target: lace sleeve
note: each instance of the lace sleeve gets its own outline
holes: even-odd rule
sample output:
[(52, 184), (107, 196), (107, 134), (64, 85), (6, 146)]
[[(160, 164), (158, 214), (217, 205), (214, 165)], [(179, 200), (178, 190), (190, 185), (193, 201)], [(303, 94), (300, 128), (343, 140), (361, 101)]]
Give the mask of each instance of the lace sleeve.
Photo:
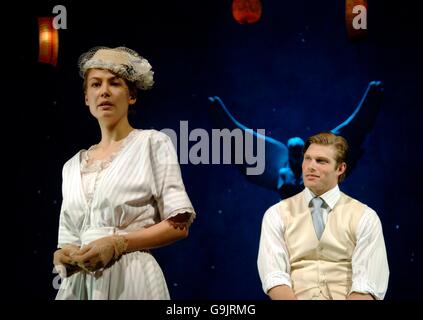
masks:
[(176, 211), (169, 216), (166, 220), (176, 229), (176, 228), (183, 229), (189, 228), (193, 221), (195, 217), (195, 214), (193, 213), (191, 208), (187, 208), (185, 209), (181, 209)]

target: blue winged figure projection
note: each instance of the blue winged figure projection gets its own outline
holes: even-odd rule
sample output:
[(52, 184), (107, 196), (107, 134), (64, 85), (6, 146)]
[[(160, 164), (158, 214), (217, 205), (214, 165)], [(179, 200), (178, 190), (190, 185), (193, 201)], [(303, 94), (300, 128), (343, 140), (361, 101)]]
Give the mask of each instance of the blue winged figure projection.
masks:
[[(302, 157), (302, 151), (304, 144), (303, 138), (297, 137), (293, 137), (288, 139), (286, 144), (273, 138), (261, 134), (249, 128), (237, 121), (219, 97), (215, 96), (209, 98), (213, 118), (216, 126), (221, 129), (226, 128), (230, 130), (239, 129), (243, 130), (245, 134), (251, 134), (255, 138), (265, 142), (265, 168), (263, 173), (259, 175), (248, 175), (247, 172), (248, 165), (246, 161), (238, 166), (248, 180), (256, 184), (271, 190), (277, 191), (282, 199), (287, 198), (299, 192), (304, 188), (301, 171)], [(333, 129), (323, 128), (319, 131), (330, 131), (335, 134), (344, 136), (350, 144), (350, 151), (348, 159), (348, 167), (347, 176), (354, 169), (363, 152), (363, 144), (367, 135), (373, 127), (378, 115), (380, 109), (383, 92), (382, 81), (371, 81), (368, 85), (358, 105), (350, 116), (344, 121)]]

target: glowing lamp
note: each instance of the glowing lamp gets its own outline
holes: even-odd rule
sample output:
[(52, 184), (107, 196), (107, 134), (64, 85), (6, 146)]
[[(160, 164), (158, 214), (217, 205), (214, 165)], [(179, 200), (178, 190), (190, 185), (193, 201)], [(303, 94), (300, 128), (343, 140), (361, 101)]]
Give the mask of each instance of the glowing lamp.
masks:
[(59, 39), (58, 34), (58, 30), (53, 27), (53, 17), (38, 17), (39, 41), (39, 53), (38, 62), (45, 63), (57, 66), (58, 51)]
[(232, 7), (232, 13), (234, 18), (238, 23), (243, 24), (252, 24), (257, 22), (261, 18), (262, 12), (262, 5), (260, 0), (233, 0)]

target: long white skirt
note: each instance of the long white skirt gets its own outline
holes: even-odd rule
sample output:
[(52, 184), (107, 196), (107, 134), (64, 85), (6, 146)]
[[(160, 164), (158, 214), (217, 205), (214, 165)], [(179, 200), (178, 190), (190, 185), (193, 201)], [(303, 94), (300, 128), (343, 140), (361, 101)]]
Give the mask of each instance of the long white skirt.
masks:
[(149, 253), (140, 251), (129, 253), (124, 255), (110, 267), (100, 272), (93, 273), (79, 272), (67, 278), (63, 279), (56, 297), (56, 299), (61, 300), (69, 299), (76, 300), (147, 300), (170, 300), (169, 293), (163, 273), (155, 258)]

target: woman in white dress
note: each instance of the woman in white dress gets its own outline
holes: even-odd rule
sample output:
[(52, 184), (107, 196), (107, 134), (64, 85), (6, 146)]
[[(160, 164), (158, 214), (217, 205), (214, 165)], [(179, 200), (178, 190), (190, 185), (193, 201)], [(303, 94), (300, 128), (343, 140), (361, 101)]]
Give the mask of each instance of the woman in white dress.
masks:
[(169, 293), (161, 268), (148, 250), (170, 244), (177, 240), (187, 237), (189, 227), (195, 217), (195, 213), (184, 186), (175, 150), (169, 137), (155, 130), (136, 130), (128, 122), (128, 107), (136, 102), (136, 89), (150, 89), (153, 84), (153, 74), (150, 63), (132, 50), (124, 47), (112, 48), (96, 47), (81, 56), (79, 60), (80, 73), (84, 80), (85, 102), (91, 113), (98, 121), (101, 132), (101, 141), (87, 150), (81, 150), (63, 166), (63, 200), (60, 215), (58, 249), (54, 254), (54, 264), (63, 278), (56, 299), (169, 299)]

